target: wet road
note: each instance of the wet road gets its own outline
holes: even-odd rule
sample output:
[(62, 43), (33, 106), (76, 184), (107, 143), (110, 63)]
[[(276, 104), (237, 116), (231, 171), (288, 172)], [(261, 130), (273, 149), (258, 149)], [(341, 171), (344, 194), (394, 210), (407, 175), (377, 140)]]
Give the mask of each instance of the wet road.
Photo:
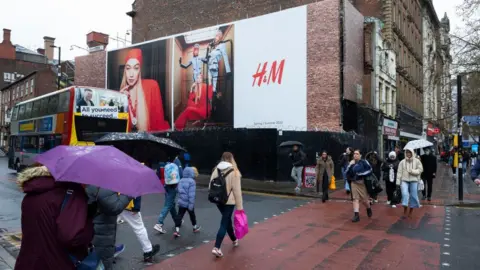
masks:
[[(198, 224), (202, 226), (201, 232), (193, 234), (188, 214), (184, 218), (185, 222), (182, 228), (182, 235), (178, 240), (172, 237), (173, 222), (170, 216), (164, 221), (168, 232), (164, 235), (160, 235), (152, 228), (156, 222), (164, 201), (164, 195), (150, 195), (142, 197), (142, 207), (141, 211), (146, 228), (153, 244), (160, 244), (161, 248), (160, 255), (156, 257), (157, 262), (189, 250), (215, 238), (220, 221), (220, 215), (216, 207), (207, 200), (207, 190), (198, 188), (195, 208)], [(0, 205), (0, 226), (3, 230), (1, 244), (7, 248), (13, 255), (17, 254), (20, 243), (21, 232), (20, 225), (20, 207), (23, 195), (15, 183), (16, 175), (11, 171), (7, 169), (7, 159), (0, 157)], [(253, 226), (255, 222), (261, 222), (268, 218), (307, 203), (305, 199), (249, 193), (244, 193), (244, 207), (248, 214), (249, 222)], [(142, 269), (146, 266), (142, 263), (143, 255), (140, 245), (130, 226), (125, 223), (118, 226), (117, 237), (117, 243), (122, 243), (126, 245), (126, 250), (117, 259), (115, 269)]]

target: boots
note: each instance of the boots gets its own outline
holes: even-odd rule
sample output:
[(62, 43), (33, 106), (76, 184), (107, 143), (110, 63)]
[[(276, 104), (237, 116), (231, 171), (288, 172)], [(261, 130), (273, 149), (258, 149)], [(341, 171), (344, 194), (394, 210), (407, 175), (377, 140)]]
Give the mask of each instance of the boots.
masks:
[(372, 217), (373, 213), (372, 214), (372, 209), (371, 208), (367, 208), (367, 215), (370, 219)]
[(352, 222), (355, 223), (360, 221), (359, 213), (358, 212), (354, 212), (354, 217), (352, 218)]

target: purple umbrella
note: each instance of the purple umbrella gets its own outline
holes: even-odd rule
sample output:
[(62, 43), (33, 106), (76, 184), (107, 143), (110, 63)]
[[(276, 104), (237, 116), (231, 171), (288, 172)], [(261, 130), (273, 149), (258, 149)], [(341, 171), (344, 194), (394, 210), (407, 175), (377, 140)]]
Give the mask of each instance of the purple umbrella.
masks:
[(72, 182), (100, 187), (106, 189), (135, 197), (152, 193), (165, 193), (164, 189), (159, 179), (153, 170), (145, 166), (116, 148), (111, 146), (58, 146), (36, 157), (37, 162), (47, 167), (52, 175), (57, 181)]

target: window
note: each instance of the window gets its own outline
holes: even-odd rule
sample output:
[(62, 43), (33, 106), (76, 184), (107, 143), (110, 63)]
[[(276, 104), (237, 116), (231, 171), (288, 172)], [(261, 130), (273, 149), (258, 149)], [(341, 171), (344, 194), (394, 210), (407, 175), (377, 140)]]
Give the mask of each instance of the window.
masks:
[(32, 153), (37, 153), (38, 151), (38, 137), (36, 136), (26, 136), (21, 138), (23, 142), (22, 145), (22, 150), (23, 152)]
[(37, 100), (33, 102), (32, 115), (31, 117), (37, 117), (41, 116), (40, 113), (41, 100)]
[(64, 112), (68, 112), (70, 103), (70, 91), (66, 91), (66, 92), (61, 93), (59, 97), (59, 101), (58, 110), (59, 113)]
[(25, 86), (25, 95), (28, 95), (29, 91), (29, 82), (27, 79)]
[(20, 120), (24, 119), (25, 107), (25, 105), (20, 105), (18, 115), (18, 120)]
[(48, 114), (52, 114), (57, 113), (58, 109), (59, 95), (57, 94), (49, 97), (48, 106)]
[(35, 83), (34, 78), (32, 78), (30, 84), (30, 93), (33, 93), (34, 89), (34, 81)]
[(386, 107), (386, 111), (387, 115), (392, 115), (392, 104), (391, 95), (391, 91), (389, 87), (386, 87), (386, 103), (387, 101)]
[(40, 102), (40, 113), (39, 111), (40, 116), (45, 115), (48, 113), (48, 97), (41, 99)]
[(47, 135), (43, 136), (39, 136), (39, 153), (42, 153), (47, 151), (59, 145), (61, 145), (61, 136)]
[(24, 84), (22, 84), (21, 86), (20, 84), (20, 89), (18, 94), (18, 98), (22, 97), (23, 96), (23, 92)]
[(16, 99), (18, 94), (20, 91), (20, 90), (19, 86), (17, 86), (14, 91), (13, 99), (15, 100)]
[(33, 105), (33, 102), (28, 102), (25, 107), (25, 113), (24, 118), (27, 118), (25, 119), (31, 118), (31, 114)]

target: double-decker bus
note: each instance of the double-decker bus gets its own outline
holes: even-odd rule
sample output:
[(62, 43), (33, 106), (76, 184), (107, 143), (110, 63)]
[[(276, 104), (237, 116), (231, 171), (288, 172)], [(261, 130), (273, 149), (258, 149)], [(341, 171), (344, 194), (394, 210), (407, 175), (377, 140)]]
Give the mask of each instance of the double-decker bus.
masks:
[(18, 171), (33, 163), (35, 156), (59, 145), (92, 145), (95, 140), (110, 132), (128, 132), (128, 100), (127, 96), (117, 91), (90, 87), (81, 87), (73, 86), (50, 93), (16, 104), (12, 112), (10, 129), (9, 148), (9, 168)]

